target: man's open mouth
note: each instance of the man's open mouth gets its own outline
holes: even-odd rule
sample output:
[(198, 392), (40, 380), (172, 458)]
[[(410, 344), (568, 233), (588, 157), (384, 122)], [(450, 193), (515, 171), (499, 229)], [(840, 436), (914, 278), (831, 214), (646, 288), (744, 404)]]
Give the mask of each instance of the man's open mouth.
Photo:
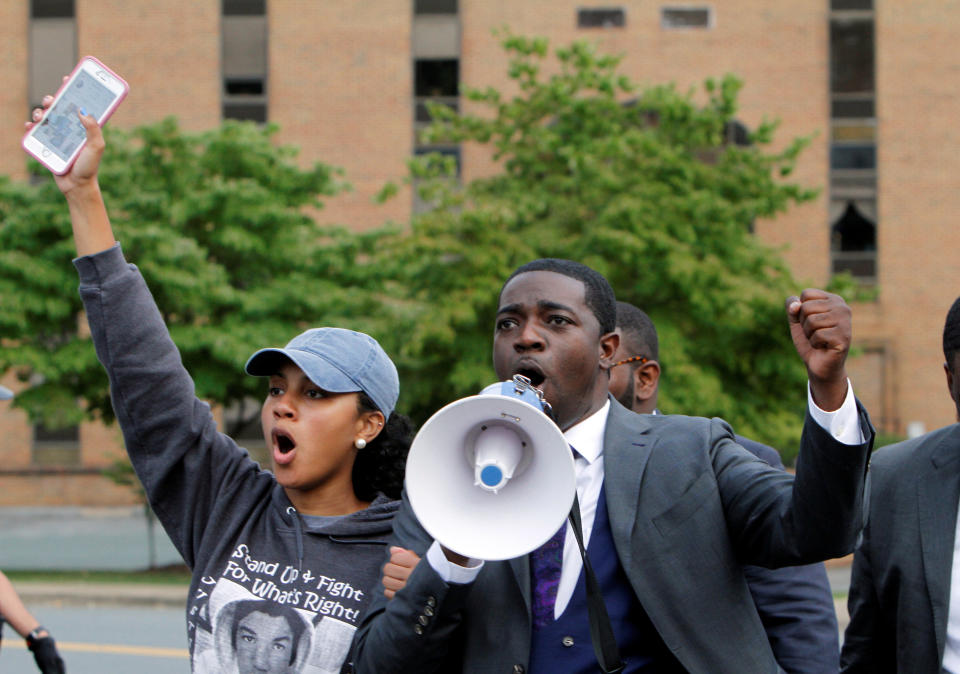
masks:
[(528, 378), (534, 387), (540, 387), (545, 380), (545, 375), (538, 369), (530, 366), (518, 368), (515, 373)]

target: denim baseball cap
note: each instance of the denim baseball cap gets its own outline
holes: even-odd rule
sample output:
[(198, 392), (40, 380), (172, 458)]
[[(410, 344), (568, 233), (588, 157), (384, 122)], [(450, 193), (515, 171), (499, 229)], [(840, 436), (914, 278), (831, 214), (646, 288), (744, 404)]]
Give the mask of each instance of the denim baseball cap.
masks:
[(6, 400), (14, 398), (14, 393), (9, 389), (0, 385), (0, 400)]
[(396, 404), (399, 393), (399, 379), (395, 365), (375, 339), (363, 333), (339, 328), (324, 327), (307, 330), (294, 338), (283, 348), (267, 348), (259, 350), (250, 357), (245, 366), (245, 372), (255, 376), (269, 376), (277, 373), (284, 356), (296, 364), (313, 383), (328, 392), (339, 393), (363, 391), (388, 419)]

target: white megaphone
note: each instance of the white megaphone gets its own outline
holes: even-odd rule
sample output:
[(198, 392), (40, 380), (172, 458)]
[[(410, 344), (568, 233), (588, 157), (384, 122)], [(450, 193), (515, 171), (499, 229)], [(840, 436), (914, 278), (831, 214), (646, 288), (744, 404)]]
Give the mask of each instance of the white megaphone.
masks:
[(563, 524), (573, 504), (576, 480), (572, 453), (560, 430), (544, 412), (542, 395), (526, 378), (518, 375), (511, 381), (497, 383), (484, 389), (480, 394), (455, 401), (435, 413), (420, 429), (411, 446), (406, 465), (405, 487), (412, 507), (423, 528), (446, 548), (472, 559), (501, 560), (521, 556), (543, 545)]

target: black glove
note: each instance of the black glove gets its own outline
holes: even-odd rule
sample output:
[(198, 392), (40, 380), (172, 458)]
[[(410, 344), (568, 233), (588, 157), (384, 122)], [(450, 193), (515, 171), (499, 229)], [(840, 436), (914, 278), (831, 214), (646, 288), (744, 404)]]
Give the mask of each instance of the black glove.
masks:
[(65, 665), (56, 648), (55, 642), (48, 632), (47, 636), (38, 637), (31, 633), (27, 639), (28, 648), (33, 652), (35, 661), (39, 669), (42, 674), (65, 674)]

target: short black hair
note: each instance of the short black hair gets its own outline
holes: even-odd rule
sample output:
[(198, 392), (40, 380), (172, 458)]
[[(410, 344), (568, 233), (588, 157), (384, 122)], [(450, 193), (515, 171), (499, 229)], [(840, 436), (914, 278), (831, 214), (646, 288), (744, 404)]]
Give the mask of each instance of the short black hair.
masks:
[(291, 606), (277, 603), (263, 599), (246, 599), (235, 602), (231, 628), (231, 644), (236, 651), (240, 622), (250, 614), (259, 612), (269, 616), (283, 618), (291, 629), (292, 635), (291, 651), (288, 665), (295, 664), (301, 640), (306, 630), (305, 622)]
[(952, 369), (954, 365), (954, 359), (958, 351), (960, 351), (960, 296), (954, 302), (948, 312), (945, 323), (943, 333), (943, 349), (946, 362), (948, 366)]
[(654, 323), (644, 311), (629, 303), (617, 300), (616, 305), (617, 316), (615, 322), (621, 333), (622, 341), (626, 343), (631, 354), (643, 356), (651, 360), (658, 360), (658, 336)]
[(585, 289), (585, 303), (598, 320), (601, 335), (611, 332), (616, 328), (616, 303), (614, 291), (604, 276), (586, 265), (570, 260), (554, 258), (542, 258), (527, 263), (514, 270), (501, 287), (500, 295), (511, 280), (520, 274), (537, 271), (545, 271), (557, 273), (582, 282)]

